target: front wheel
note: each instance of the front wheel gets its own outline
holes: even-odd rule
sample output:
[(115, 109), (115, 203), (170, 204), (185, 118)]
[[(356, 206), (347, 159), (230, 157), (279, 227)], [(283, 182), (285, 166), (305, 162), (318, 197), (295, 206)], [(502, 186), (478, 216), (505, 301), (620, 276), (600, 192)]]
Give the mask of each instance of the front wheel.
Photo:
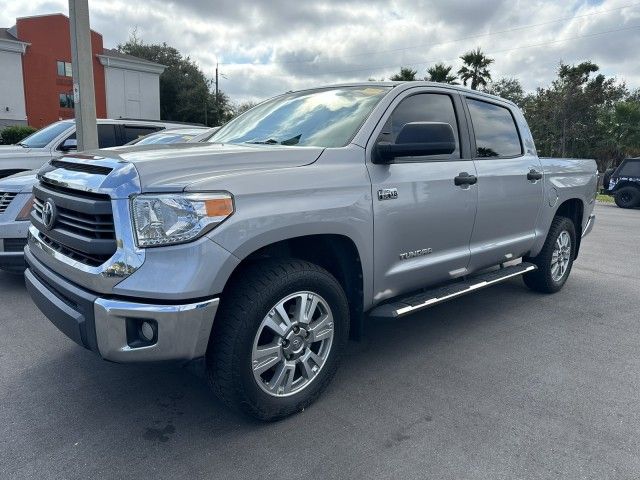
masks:
[(220, 310), (216, 318), (207, 356), (208, 377), (215, 393), (227, 404), (262, 420), (275, 420), (302, 410), (316, 399), (328, 384), (336, 370), (348, 337), (349, 313), (347, 299), (341, 286), (331, 274), (317, 265), (298, 260), (267, 261), (251, 266), (237, 276), (223, 298)]
[(525, 284), (531, 289), (545, 293), (554, 293), (560, 290), (566, 282), (571, 271), (575, 255), (576, 237), (575, 226), (569, 218), (557, 216), (553, 220), (544, 245), (538, 256), (531, 258), (525, 258), (525, 260), (533, 263), (539, 268), (535, 271), (524, 275)]
[(614, 199), (617, 206), (621, 208), (629, 209), (634, 208), (640, 205), (640, 189), (632, 186), (626, 186), (617, 191), (614, 195)]

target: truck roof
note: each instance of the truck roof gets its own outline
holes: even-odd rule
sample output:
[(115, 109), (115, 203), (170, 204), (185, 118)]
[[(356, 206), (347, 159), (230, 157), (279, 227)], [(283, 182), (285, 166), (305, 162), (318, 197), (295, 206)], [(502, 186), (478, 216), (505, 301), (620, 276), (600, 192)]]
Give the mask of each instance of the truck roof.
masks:
[(355, 82), (332, 84), (325, 85), (306, 89), (296, 90), (298, 92), (328, 88), (351, 87), (369, 87), (373, 86), (397, 88), (403, 88), (401, 89), (424, 86), (436, 87), (479, 96), (507, 103), (518, 108), (516, 104), (509, 100), (495, 95), (458, 85), (454, 85), (436, 82), (424, 81), (367, 81), (363, 82)]

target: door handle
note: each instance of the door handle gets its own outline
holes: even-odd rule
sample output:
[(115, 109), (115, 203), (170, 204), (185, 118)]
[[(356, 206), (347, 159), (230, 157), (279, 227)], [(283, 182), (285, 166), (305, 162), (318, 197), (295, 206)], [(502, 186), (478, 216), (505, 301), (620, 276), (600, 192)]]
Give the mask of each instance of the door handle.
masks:
[(461, 172), (459, 175), (454, 178), (454, 183), (456, 186), (469, 185), (473, 185), (477, 183), (477, 178), (475, 175), (471, 175), (467, 172)]
[(541, 180), (543, 177), (543, 173), (535, 170), (536, 169), (532, 169), (528, 172), (527, 177), (528, 181), (534, 181)]

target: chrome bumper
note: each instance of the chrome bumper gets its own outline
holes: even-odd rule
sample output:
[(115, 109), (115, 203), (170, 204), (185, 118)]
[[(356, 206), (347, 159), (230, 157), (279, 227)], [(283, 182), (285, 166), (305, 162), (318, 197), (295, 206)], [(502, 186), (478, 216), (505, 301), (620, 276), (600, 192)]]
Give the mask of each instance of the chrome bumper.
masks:
[[(59, 330), (76, 343), (101, 355), (104, 359), (122, 363), (175, 360), (184, 361), (205, 356), (219, 301), (218, 297), (185, 303), (173, 302), (169, 304), (136, 302), (131, 300), (113, 298), (107, 299), (70, 282), (44, 265), (27, 248), (24, 253), (29, 267), (25, 274), (26, 286), (34, 302), (43, 313)], [(154, 331), (153, 339), (147, 341), (140, 333), (143, 320), (151, 324)]]
[[(95, 326), (98, 349), (103, 358), (116, 362), (137, 362), (171, 360), (188, 360), (205, 356), (213, 322), (219, 303), (218, 298), (182, 305), (156, 305), (98, 298), (94, 304)], [(128, 331), (127, 324), (136, 319), (155, 321), (157, 326), (156, 340), (154, 344), (138, 346), (132, 343)]]
[(595, 223), (596, 216), (595, 214), (591, 214), (584, 229), (582, 234), (582, 238), (583, 238), (591, 232)]

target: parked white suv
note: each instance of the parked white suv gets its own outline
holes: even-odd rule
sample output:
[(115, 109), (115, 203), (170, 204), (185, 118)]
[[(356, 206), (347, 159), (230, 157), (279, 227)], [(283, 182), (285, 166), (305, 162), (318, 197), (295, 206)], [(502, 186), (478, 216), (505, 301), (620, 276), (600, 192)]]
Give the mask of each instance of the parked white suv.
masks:
[[(0, 146), (0, 179), (19, 172), (37, 169), (50, 160), (61, 156), (66, 153), (76, 150), (76, 133), (75, 120), (63, 120), (52, 124), (37, 131), (16, 145)], [(156, 121), (148, 121), (121, 119), (98, 119), (98, 142), (100, 148), (105, 148), (123, 145), (142, 136), (161, 130), (169, 128), (189, 128), (193, 125)]]

